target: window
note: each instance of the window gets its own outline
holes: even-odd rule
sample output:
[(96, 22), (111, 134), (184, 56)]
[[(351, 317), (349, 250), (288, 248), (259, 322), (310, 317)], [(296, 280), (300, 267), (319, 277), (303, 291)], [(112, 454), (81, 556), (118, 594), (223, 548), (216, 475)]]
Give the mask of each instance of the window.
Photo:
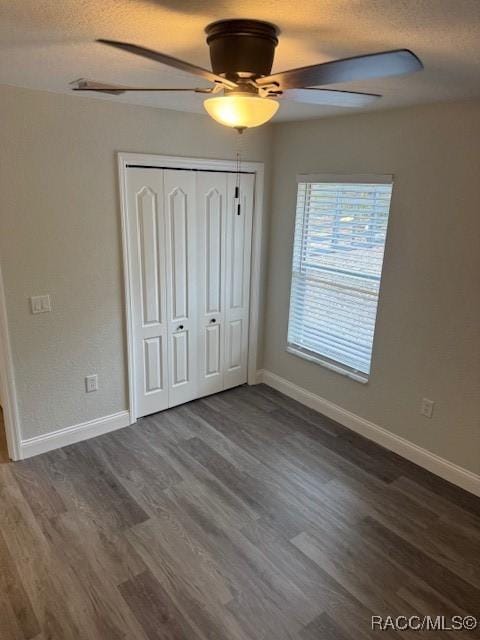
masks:
[(288, 337), (288, 351), (318, 362), (361, 381), (367, 381), (370, 369), (377, 307), (392, 187), (392, 176), (299, 176), (298, 187)]

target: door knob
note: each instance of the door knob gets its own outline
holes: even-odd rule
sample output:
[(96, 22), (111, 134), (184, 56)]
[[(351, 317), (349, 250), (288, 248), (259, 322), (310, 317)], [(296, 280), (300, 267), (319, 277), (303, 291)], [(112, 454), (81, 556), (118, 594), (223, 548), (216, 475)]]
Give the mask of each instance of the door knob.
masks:
[(184, 325), (179, 325), (177, 328), (177, 330), (182, 330), (184, 329)]
[(210, 321), (210, 323), (215, 323), (216, 321), (215, 317), (214, 319), (213, 317)]

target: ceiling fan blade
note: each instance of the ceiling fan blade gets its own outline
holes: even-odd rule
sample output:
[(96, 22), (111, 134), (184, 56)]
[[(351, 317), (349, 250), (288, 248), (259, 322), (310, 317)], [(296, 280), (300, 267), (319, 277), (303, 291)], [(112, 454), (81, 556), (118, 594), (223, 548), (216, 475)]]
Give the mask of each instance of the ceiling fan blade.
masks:
[(309, 87), (376, 78), (412, 73), (422, 69), (423, 65), (419, 58), (412, 52), (406, 49), (395, 50), (352, 57), (285, 71), (256, 79), (256, 83), (260, 87), (271, 84), (278, 84), (281, 90)]
[(302, 89), (289, 89), (279, 98), (287, 100), (292, 100), (297, 102), (329, 106), (337, 106), (350, 108), (368, 106), (382, 97), (378, 94), (374, 94), (337, 90), (310, 88)]
[(118, 95), (128, 92), (160, 92), (177, 91), (203, 93), (215, 93), (214, 88), (165, 88), (137, 87), (133, 87), (121, 85), (109, 84), (93, 81), (81, 79), (70, 83), (72, 85), (76, 85), (71, 88), (75, 91), (84, 91), (95, 92)]
[(209, 70), (203, 68), (165, 54), (143, 47), (128, 43), (105, 39), (97, 39), (97, 42), (121, 49), (140, 56), (144, 57), (180, 70), (186, 72), (202, 77), (211, 82), (221, 83), (222, 85), (232, 89), (236, 88), (238, 85), (234, 82), (215, 74)]

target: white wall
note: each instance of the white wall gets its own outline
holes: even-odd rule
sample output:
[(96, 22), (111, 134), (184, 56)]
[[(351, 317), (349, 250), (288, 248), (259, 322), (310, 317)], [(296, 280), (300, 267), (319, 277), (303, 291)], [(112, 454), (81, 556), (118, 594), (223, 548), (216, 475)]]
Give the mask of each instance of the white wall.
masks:
[[(2, 86), (0, 90), (1, 117), (0, 140), (0, 256), (5, 286), (11, 340), (16, 378), (22, 435), (24, 439), (127, 409), (125, 331), (123, 305), (123, 284), (116, 153), (122, 151), (219, 158), (234, 158), (237, 133), (219, 126), (206, 116), (159, 110), (75, 96), (27, 90)], [(248, 160), (266, 160), (270, 151), (270, 128), (243, 134), (244, 157)], [(46, 293), (53, 297), (53, 313), (31, 315), (28, 296)], [(84, 376), (92, 373), (98, 373), (100, 390), (95, 393), (85, 394)]]
[[(477, 474), (480, 469), (480, 101), (404, 109), (294, 123), (274, 125), (273, 203), (270, 224), (268, 292), (264, 352), (264, 368)], [(370, 382), (364, 385), (285, 352), (297, 173), (394, 173), (394, 186)], [(421, 397), (432, 398), (436, 403), (434, 417), (430, 420), (418, 415)]]

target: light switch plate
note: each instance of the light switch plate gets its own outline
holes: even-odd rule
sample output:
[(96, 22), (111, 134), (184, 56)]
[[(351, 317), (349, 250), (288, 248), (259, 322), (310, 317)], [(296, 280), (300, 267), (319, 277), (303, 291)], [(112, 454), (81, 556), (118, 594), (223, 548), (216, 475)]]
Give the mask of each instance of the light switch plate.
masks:
[(98, 379), (97, 374), (93, 374), (85, 377), (85, 383), (86, 391), (87, 393), (97, 391), (98, 389)]
[(31, 311), (34, 314), (49, 312), (51, 311), (51, 306), (50, 295), (35, 296), (30, 297)]
[(432, 418), (433, 414), (434, 406), (434, 401), (427, 398), (423, 398), (421, 402), (420, 413), (424, 416), (428, 418)]

